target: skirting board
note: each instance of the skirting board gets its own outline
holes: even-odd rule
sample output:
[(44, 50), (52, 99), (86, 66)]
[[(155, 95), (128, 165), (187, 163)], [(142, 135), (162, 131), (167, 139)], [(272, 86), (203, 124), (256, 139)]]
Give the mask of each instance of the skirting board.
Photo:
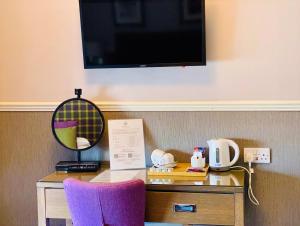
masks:
[[(94, 102), (101, 110), (105, 112), (114, 111), (300, 111), (300, 100), (298, 101), (200, 101), (160, 102)], [(58, 102), (0, 102), (0, 111), (54, 111), (59, 104)]]

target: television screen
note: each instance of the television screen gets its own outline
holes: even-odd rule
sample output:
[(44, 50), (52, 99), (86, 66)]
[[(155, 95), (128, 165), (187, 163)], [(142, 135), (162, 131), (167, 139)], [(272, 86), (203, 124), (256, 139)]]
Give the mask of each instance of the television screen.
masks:
[(205, 38), (205, 7), (204, 0), (79, 0), (80, 6), (81, 25), (83, 49), (84, 63), (85, 68), (138, 67), (173, 66), (206, 65)]

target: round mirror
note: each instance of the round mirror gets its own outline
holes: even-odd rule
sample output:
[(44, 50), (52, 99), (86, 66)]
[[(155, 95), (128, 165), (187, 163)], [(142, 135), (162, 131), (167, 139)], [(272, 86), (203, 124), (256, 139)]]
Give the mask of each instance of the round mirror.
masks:
[(104, 131), (104, 118), (101, 112), (97, 106), (91, 102), (87, 100), (80, 98), (74, 98), (65, 101), (58, 106), (53, 115), (52, 120), (52, 130), (55, 137), (57, 141), (65, 147), (72, 150), (77, 151), (82, 151), (87, 150), (95, 146), (102, 136)]

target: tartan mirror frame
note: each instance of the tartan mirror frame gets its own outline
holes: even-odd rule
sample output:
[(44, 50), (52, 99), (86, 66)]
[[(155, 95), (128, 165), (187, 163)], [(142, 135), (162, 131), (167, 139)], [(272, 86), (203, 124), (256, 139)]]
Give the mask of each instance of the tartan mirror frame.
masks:
[[(95, 146), (100, 140), (103, 136), (105, 128), (105, 121), (102, 113), (96, 105), (90, 101), (79, 97), (66, 100), (59, 105), (55, 110), (52, 116), (52, 120), (51, 124), (52, 128), (52, 132), (56, 140), (64, 147), (70, 150), (79, 151), (79, 152), (88, 150)], [(75, 148), (63, 142), (57, 133), (57, 129), (55, 125), (58, 122), (74, 122), (70, 123), (70, 127), (76, 127), (76, 137), (82, 137), (90, 141), (90, 146), (83, 148)], [(78, 124), (75, 126), (75, 120)], [(62, 128), (68, 128), (67, 126)]]

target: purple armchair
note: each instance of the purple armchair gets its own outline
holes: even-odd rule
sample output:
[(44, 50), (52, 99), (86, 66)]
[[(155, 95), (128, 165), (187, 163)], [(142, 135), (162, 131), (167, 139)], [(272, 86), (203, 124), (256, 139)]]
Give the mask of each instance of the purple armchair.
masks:
[(143, 180), (132, 180), (124, 182), (112, 183), (94, 183), (84, 182), (70, 178), (65, 180), (64, 181), (64, 188), (72, 220), (74, 226), (144, 226), (145, 206), (145, 186)]

